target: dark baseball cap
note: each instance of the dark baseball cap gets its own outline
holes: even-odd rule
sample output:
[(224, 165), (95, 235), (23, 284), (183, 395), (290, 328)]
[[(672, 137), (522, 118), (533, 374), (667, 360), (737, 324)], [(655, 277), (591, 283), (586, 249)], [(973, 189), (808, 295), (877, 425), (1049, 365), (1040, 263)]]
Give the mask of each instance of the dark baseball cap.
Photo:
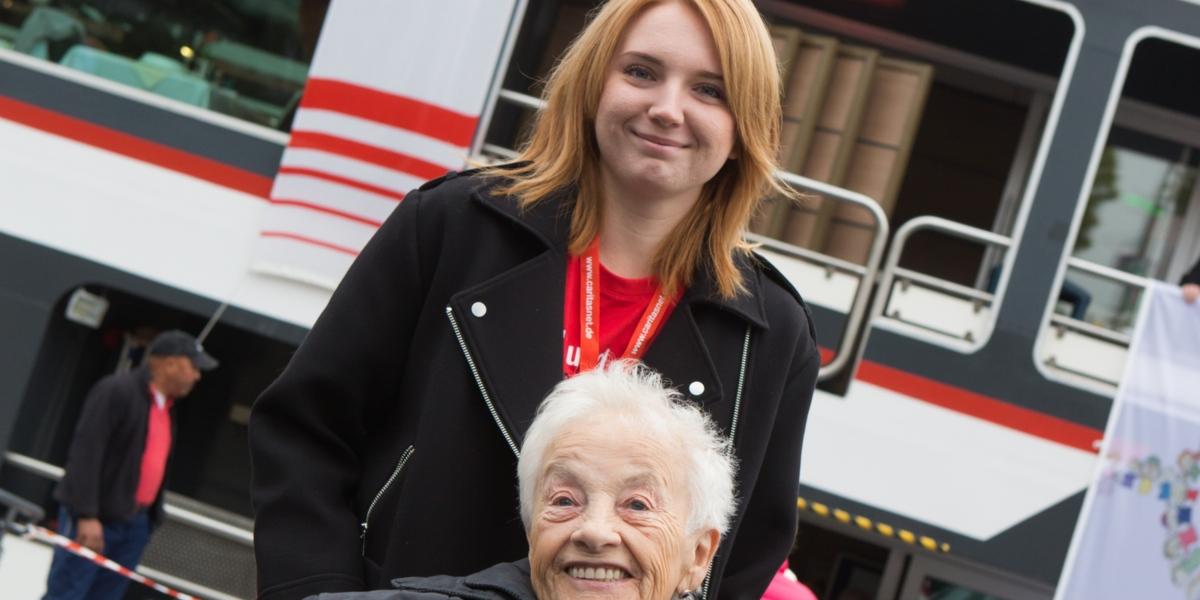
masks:
[(211, 370), (218, 366), (218, 361), (210, 355), (206, 353), (197, 339), (191, 335), (179, 330), (171, 330), (158, 334), (151, 343), (147, 351), (150, 356), (187, 356), (198, 370)]

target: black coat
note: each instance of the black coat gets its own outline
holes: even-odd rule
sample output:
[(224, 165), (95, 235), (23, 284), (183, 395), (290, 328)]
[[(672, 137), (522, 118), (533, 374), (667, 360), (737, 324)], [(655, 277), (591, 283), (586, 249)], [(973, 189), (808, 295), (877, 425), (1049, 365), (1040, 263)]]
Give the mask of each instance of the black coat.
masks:
[(391, 582), (395, 589), (362, 592), (323, 594), (316, 596), (316, 600), (537, 600), (530, 581), (530, 568), (528, 560), (523, 559), (512, 563), (503, 563), (465, 577), (444, 576), (402, 578)]
[[(150, 373), (144, 366), (130, 371), (106, 376), (93, 385), (84, 402), (69, 450), (64, 476), (55, 491), (55, 497), (73, 516), (98, 518), (103, 522), (129, 521), (138, 511), (135, 496), (140, 477), (142, 459), (148, 427), (148, 417), (152, 399), (149, 392)], [(149, 507), (151, 524), (156, 526), (161, 520), (165, 478), (153, 504)], [(171, 425), (173, 440), (176, 427), (172, 416)]]
[[(380, 587), (394, 576), (464, 574), (524, 557), (528, 550), (517, 508), (516, 451), (540, 401), (562, 377), (563, 304), (570, 205), (565, 198), (549, 199), (521, 212), (512, 198), (492, 196), (479, 176), (451, 175), (410, 194), (363, 250), (284, 373), (256, 401), (250, 424), (260, 595), (266, 599), (300, 598), (314, 593)], [(712, 580), (722, 599), (758, 599), (794, 542), (801, 441), (820, 359), (806, 306), (784, 278), (760, 259), (747, 257), (740, 265), (750, 293), (724, 301), (705, 272), (699, 273), (643, 358), (687, 395), (689, 388), (703, 391), (688, 397), (704, 406), (724, 430), (734, 434), (739, 464), (739, 512), (717, 556)], [(744, 390), (736, 400), (745, 349)]]

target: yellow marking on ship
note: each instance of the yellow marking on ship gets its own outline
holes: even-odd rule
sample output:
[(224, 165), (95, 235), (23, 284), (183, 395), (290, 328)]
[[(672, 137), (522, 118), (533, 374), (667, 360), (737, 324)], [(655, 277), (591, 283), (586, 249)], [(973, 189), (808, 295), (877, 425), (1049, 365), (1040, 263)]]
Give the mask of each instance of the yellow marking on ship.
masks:
[(920, 547), (931, 552), (949, 553), (951, 546), (947, 543), (938, 541), (930, 536), (920, 535), (905, 529), (897, 529), (891, 525), (873, 520), (863, 515), (856, 515), (844, 509), (836, 507), (831, 507), (823, 503), (809, 500), (803, 497), (798, 497), (796, 502), (797, 510), (810, 512), (821, 517), (832, 518), (841, 523), (854, 526), (865, 531), (873, 531), (885, 537), (892, 538), (897, 538), (908, 544)]

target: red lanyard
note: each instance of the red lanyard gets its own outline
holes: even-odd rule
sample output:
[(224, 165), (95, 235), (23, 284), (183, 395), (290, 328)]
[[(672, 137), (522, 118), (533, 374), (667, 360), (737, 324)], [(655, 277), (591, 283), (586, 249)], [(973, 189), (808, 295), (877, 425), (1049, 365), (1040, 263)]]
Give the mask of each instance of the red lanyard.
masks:
[[(579, 373), (596, 368), (600, 358), (599, 341), (600, 311), (600, 279), (598, 273), (600, 268), (599, 241), (597, 237), (580, 258), (580, 350)], [(659, 286), (652, 300), (647, 306), (621, 358), (640, 359), (645, 352), (649, 341), (653, 339), (662, 325), (661, 316), (671, 301)]]

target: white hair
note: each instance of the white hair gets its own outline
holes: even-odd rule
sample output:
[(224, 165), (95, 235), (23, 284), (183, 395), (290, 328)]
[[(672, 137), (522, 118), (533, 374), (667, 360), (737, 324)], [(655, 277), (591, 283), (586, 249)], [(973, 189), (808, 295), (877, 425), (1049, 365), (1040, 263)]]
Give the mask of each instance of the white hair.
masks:
[(546, 451), (555, 439), (571, 424), (601, 415), (605, 418), (620, 418), (639, 425), (637, 429), (671, 441), (671, 445), (683, 450), (685, 483), (691, 500), (686, 530), (689, 534), (712, 528), (725, 535), (735, 510), (735, 480), (736, 463), (730, 443), (702, 409), (683, 400), (678, 392), (663, 385), (662, 378), (655, 372), (635, 361), (619, 360), (575, 376), (558, 384), (543, 402), (525, 436), (518, 462), (520, 514), (527, 531), (530, 526), (535, 489)]

